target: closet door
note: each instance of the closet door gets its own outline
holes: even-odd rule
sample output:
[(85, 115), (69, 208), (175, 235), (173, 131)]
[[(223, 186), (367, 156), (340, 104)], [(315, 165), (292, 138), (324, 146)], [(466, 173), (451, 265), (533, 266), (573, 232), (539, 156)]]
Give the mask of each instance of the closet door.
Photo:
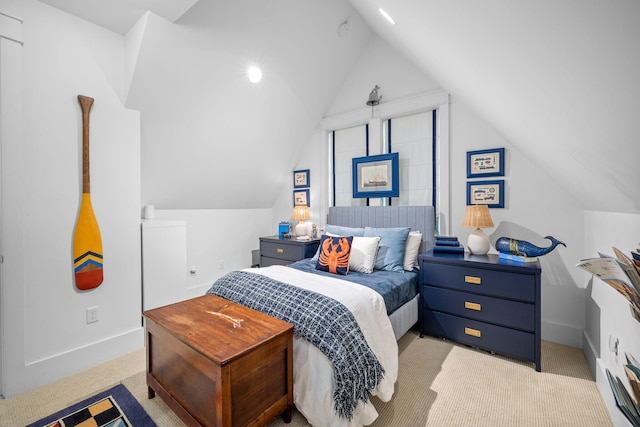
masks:
[(142, 237), (143, 311), (188, 299), (190, 295), (187, 288), (187, 258), (186, 221), (172, 220), (144, 220), (142, 224)]
[[(21, 149), (22, 103), (22, 20), (0, 11), (0, 396), (4, 396), (4, 366), (5, 342), (9, 334), (21, 333), (21, 331), (9, 330), (8, 325), (13, 324), (10, 320), (15, 318), (14, 312), (9, 312), (9, 300), (18, 310), (25, 306), (20, 289), (9, 289), (8, 283), (21, 283), (22, 259), (22, 244), (20, 223), (22, 216), (22, 207), (20, 195), (20, 167), (22, 163)], [(10, 260), (5, 265), (5, 259)]]

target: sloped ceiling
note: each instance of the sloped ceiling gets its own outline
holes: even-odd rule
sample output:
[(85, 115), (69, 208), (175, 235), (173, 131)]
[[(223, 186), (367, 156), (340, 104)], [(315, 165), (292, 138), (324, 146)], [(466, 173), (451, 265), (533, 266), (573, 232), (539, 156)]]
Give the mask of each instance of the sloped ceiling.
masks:
[[(546, 173), (583, 203), (586, 210), (625, 212), (640, 211), (640, 65), (638, 46), (640, 39), (640, 2), (621, 0), (610, 1), (588, 0), (578, 2), (549, 0), (529, 1), (492, 0), (486, 1), (364, 0), (349, 0), (369, 24), (389, 44), (405, 54), (454, 96), (473, 108)], [(379, 19), (378, 6), (384, 8), (397, 22), (393, 27)], [(538, 196), (544, 209), (544, 188)]]
[[(161, 207), (270, 207), (285, 183), (303, 145), (307, 143), (373, 31), (407, 57), (457, 99), (469, 105), (521, 151), (590, 210), (640, 213), (640, 82), (640, 57), (637, 45), (640, 39), (640, 2), (625, 0), (586, 0), (578, 2), (547, 0), (532, 2), (504, 0), (481, 1), (381, 0), (266, 1), (124, 0), (104, 2), (97, 0), (40, 0), (127, 36), (127, 44), (135, 47), (135, 60), (129, 63), (130, 90), (125, 95), (127, 105), (142, 111), (143, 203), (152, 202)], [(247, 64), (260, 63), (266, 76), (258, 87), (248, 84), (243, 73)], [(381, 19), (377, 8), (382, 7), (397, 21), (395, 27)], [(337, 29), (347, 19), (351, 28), (347, 37), (339, 37)], [(538, 196), (544, 209), (544, 188)], [(245, 201), (237, 194), (249, 194)]]
[(199, 0), (79, 0), (40, 0), (40, 1), (80, 17), (122, 35), (126, 34), (147, 11), (151, 12), (172, 22), (176, 20)]
[[(272, 208), (284, 185), (290, 185), (291, 173), (344, 79), (373, 33), (347, 1), (339, 0), (303, 2), (295, 0), (262, 1), (242, 0), (221, 2), (199, 1), (173, 25), (154, 15), (147, 16), (143, 37), (127, 96), (127, 105), (142, 111), (142, 191), (148, 202), (164, 208)], [(263, 70), (263, 81), (254, 85), (247, 80), (246, 69), (254, 63)], [(349, 22), (348, 37), (340, 37), (338, 27), (345, 21)]]

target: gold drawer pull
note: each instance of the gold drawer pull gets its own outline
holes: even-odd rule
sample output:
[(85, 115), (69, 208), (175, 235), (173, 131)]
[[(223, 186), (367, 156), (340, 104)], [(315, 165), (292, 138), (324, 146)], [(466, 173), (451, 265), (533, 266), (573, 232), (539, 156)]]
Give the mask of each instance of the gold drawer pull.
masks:
[(475, 284), (481, 284), (481, 278), (479, 277), (469, 276), (465, 276), (465, 281), (466, 283)]
[(474, 310), (477, 311), (481, 311), (481, 304), (470, 302), (466, 301), (464, 305), (466, 309)]
[(279, 255), (280, 254), (284, 253), (284, 249), (282, 248), (277, 248), (276, 251)]
[(476, 337), (481, 337), (481, 331), (479, 330), (465, 327), (464, 331), (465, 333), (465, 334)]

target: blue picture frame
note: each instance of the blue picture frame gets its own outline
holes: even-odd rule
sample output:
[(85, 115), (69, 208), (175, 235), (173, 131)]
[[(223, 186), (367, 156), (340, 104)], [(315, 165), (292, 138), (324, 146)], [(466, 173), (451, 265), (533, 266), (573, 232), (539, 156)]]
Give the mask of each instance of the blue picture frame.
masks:
[(471, 151), (467, 152), (467, 178), (473, 178), (497, 176), (505, 176), (505, 148), (498, 148), (496, 149), (490, 149)]
[(362, 157), (352, 159), (353, 198), (362, 198), (395, 197), (399, 197), (399, 158), (398, 153), (385, 154)]
[(301, 190), (299, 189), (297, 190), (293, 190), (293, 203), (294, 207), (297, 206), (305, 205), (309, 207), (310, 207), (310, 191), (309, 189), (305, 189)]
[(504, 180), (494, 180), (490, 181), (467, 181), (467, 205), (488, 205), (489, 208), (504, 208)]
[(293, 172), (294, 188), (306, 188), (310, 187), (310, 169), (304, 170), (294, 170)]

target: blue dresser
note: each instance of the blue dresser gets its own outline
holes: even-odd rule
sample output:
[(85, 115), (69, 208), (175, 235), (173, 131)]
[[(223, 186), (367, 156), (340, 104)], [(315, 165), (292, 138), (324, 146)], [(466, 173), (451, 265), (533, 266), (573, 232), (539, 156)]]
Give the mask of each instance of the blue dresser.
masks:
[(535, 363), (537, 372), (541, 370), (541, 269), (538, 262), (524, 264), (499, 259), (497, 255), (455, 255), (427, 252), (419, 256), (420, 270), (420, 307), (419, 314), (420, 336), (427, 334), (448, 339), (471, 346)]

